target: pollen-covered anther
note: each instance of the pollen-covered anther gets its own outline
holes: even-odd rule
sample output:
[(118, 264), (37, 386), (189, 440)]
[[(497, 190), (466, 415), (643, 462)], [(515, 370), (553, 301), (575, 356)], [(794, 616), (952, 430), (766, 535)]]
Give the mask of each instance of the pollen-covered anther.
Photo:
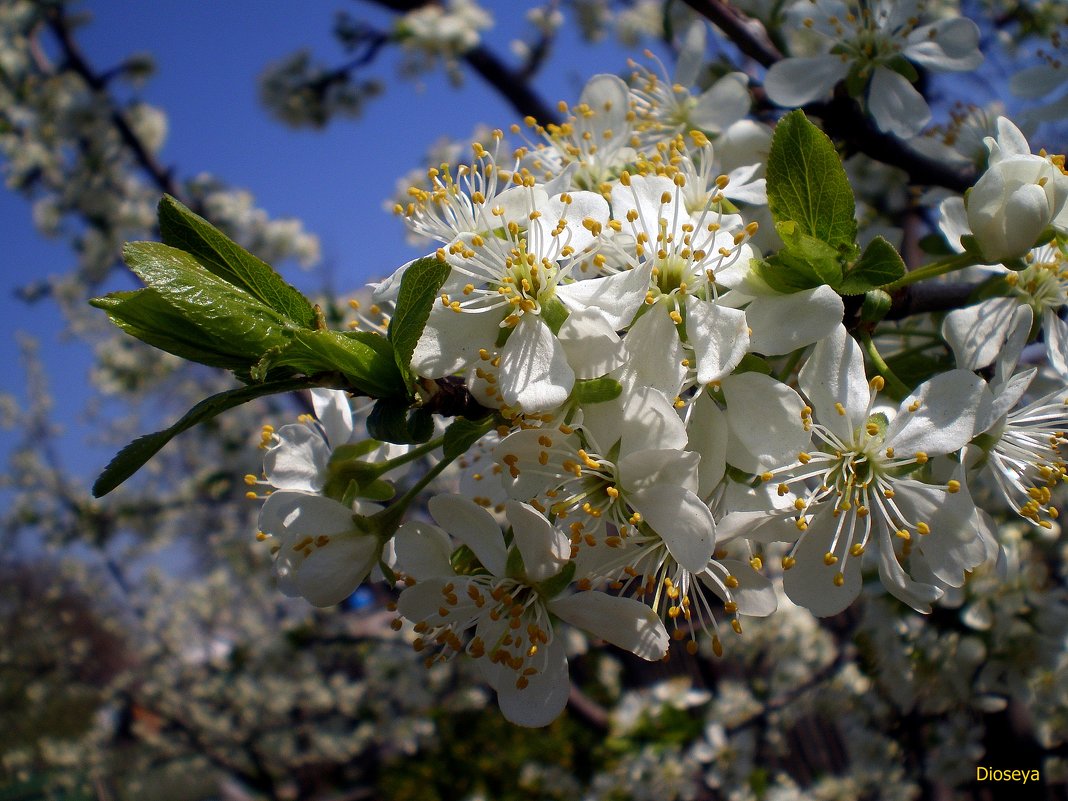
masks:
[(840, 571), (835, 574), (833, 578), (833, 582), (836, 587), (842, 587), (845, 582), (845, 575)]
[(789, 556), (784, 556), (781, 561), (782, 569), (784, 570), (788, 570), (792, 568), (796, 565), (796, 558)]
[(931, 530), (928, 524), (924, 522), (918, 522), (916, 525), (916, 529), (920, 535), (925, 536), (930, 534)]
[(903, 528), (895, 531), (895, 536), (905, 541), (911, 540), (911, 536), (910, 532)]
[(927, 463), (929, 459), (928, 455), (922, 451), (918, 451), (915, 455), (915, 460), (918, 464), (922, 465)]
[(960, 482), (956, 480), (951, 480), (947, 482), (946, 488), (948, 493), (954, 494), (960, 491), (961, 487)]
[(838, 562), (838, 557), (830, 552), (826, 552), (823, 558), (823, 561), (826, 566), (832, 566)]

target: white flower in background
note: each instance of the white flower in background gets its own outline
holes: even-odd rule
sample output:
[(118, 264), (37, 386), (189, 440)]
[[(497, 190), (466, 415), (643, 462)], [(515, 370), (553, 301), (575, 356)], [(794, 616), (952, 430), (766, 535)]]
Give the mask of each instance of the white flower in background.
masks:
[(1010, 91), (1018, 97), (1028, 100), (1047, 99), (1044, 104), (1026, 110), (1020, 117), (1025, 126), (1063, 120), (1068, 114), (1068, 95), (1062, 91), (1068, 83), (1068, 40), (1061, 30), (1054, 30), (1049, 44), (1052, 49), (1041, 48), (1037, 54), (1042, 63), (1024, 69), (1014, 75), (1010, 81)]
[[(574, 573), (568, 540), (532, 506), (509, 500), (505, 511), (514, 539), (510, 550), (497, 523), (487, 511), (461, 496), (437, 496), (429, 502), (430, 513), (442, 528), (419, 522), (407, 522), (396, 534), (397, 567), (409, 585), (398, 599), (397, 612), (415, 623), (417, 651), (435, 645), (441, 649), (437, 660), (462, 651), (475, 658), (487, 682), (496, 690), (503, 715), (516, 724), (535, 727), (547, 725), (561, 713), (567, 702), (570, 684), (563, 640), (554, 629), (553, 616), (648, 660), (661, 659), (667, 652), (668, 636), (659, 619), (641, 602), (596, 591), (566, 592)], [(453, 550), (448, 534), (472, 550), (479, 563), (458, 575), (450, 560)]]
[(870, 4), (832, 0), (800, 0), (789, 12), (814, 39), (818, 55), (786, 58), (769, 67), (764, 86), (772, 102), (785, 106), (800, 106), (829, 95), (834, 86), (852, 74), (865, 86), (867, 108), (880, 130), (908, 139), (920, 132), (931, 116), (926, 100), (901, 71), (911, 69), (909, 62), (934, 71), (968, 71), (977, 68), (984, 58), (979, 49), (979, 29), (975, 23), (965, 17), (953, 17), (920, 26), (920, 0), (879, 0)]
[[(568, 166), (574, 164), (572, 179), (574, 187), (582, 189), (599, 190), (601, 184), (617, 176), (619, 171), (634, 160), (638, 143), (633, 133), (634, 113), (631, 107), (632, 99), (627, 86), (618, 76), (603, 74), (592, 77), (584, 87), (577, 105), (569, 111), (573, 114), (564, 123), (541, 125), (532, 117), (527, 117), (523, 123), (542, 139), (522, 152), (524, 166), (546, 181), (562, 175)], [(519, 134), (521, 129), (518, 125), (512, 127), (512, 133)]]
[(372, 503), (358, 502), (352, 509), (331, 498), (300, 492), (281, 490), (271, 494), (266, 500), (259, 514), (259, 540), (269, 542), (274, 556), (279, 589), (287, 595), (304, 597), (313, 605), (323, 607), (339, 603), (349, 596), (369, 574), (381, 557), (383, 544), (378, 537), (361, 526), (358, 516), (371, 514), (382, 508)]
[(1032, 314), (1028, 306), (1016, 306), (1012, 315), (1011, 330), (999, 351), (994, 378), (989, 385), (991, 400), (976, 423), (977, 444), (986, 454), (979, 464), (992, 476), (1011, 508), (1026, 519), (1043, 528), (1051, 528), (1060, 514), (1055, 504), (1054, 492), (1065, 483), (1068, 469), (1062, 450), (1068, 443), (1068, 392), (1062, 389), (1027, 403), (1025, 396), (1037, 372), (1034, 366), (1016, 373), (1016, 367), (1031, 328)]
[(635, 71), (630, 78), (633, 105), (638, 118), (636, 125), (640, 137), (650, 146), (675, 134), (684, 134), (696, 129), (715, 136), (748, 115), (751, 105), (747, 74), (733, 71), (716, 81), (708, 88), (695, 97), (688, 88), (696, 84), (705, 61), (706, 39), (706, 24), (699, 20), (689, 27), (684, 34), (673, 81), (663, 64), (650, 54), (660, 68), (660, 77), (645, 66), (630, 62)]
[(396, 25), (405, 47), (421, 49), (431, 54), (446, 56), (461, 55), (479, 45), (481, 32), (492, 27), (494, 18), (473, 0), (446, 0), (445, 4), (433, 3), (421, 6), (403, 16)]
[[(861, 555), (872, 549), (883, 583), (892, 594), (922, 612), (943, 593), (942, 588), (910, 578), (903, 566), (914, 548), (938, 581), (959, 587), (966, 572), (981, 561), (986, 550), (975, 534), (975, 508), (958, 479), (933, 485), (912, 477), (934, 456), (954, 453), (971, 440), (984, 382), (968, 371), (956, 370), (933, 377), (908, 396), (891, 417), (874, 410), (882, 379), (866, 380), (860, 347), (840, 326), (835, 334), (819, 343), (798, 377), (808, 404), (791, 389), (762, 374), (746, 373), (722, 382), (732, 434), (748, 453), (746, 470), (789, 459), (789, 464), (760, 472), (764, 481), (775, 482), (782, 497), (792, 498), (800, 537), (784, 559), (784, 585), (790, 598), (820, 616), (833, 615), (849, 606), (861, 588)], [(815, 437), (814, 450), (794, 450), (807, 435)]]

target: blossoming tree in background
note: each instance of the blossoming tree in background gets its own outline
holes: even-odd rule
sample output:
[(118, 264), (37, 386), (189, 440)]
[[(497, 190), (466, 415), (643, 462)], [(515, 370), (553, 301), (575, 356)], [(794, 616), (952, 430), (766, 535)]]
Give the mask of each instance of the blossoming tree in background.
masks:
[[(330, 608), (361, 591), (389, 622), (372, 635), (359, 627), (371, 611), (304, 620), (309, 607), (285, 607), (293, 619), (242, 657), (248, 630), (270, 629), (267, 588), (244, 594), (213, 639), (173, 648), (184, 676), (211, 667), (246, 689), (225, 703), (210, 691), (193, 694), (204, 709), (186, 717), (157, 650), (121, 685), (129, 709), (149, 718), (134, 734), (156, 751), (151, 729), (181, 731), (184, 751), (250, 790), (277, 798), (376, 785), (372, 765), (453, 759), (449, 720), (437, 712), (410, 734), (435, 699), (459, 709), (475, 687), (490, 687), (505, 720), (528, 727), (586, 725), (575, 741), (602, 760), (592, 770), (525, 758), (505, 791), (592, 797), (933, 797), (942, 790), (968, 793), (973, 767), (1015, 737), (1014, 758), (1037, 761), (1047, 784), (1063, 783), (1068, 618), (1058, 517), (1068, 438), (1068, 337), (1062, 319), (1068, 258), (1068, 172), (1054, 140), (1045, 150), (997, 110), (932, 103), (957, 86), (931, 74), (979, 69), (985, 32), (1001, 31), (1019, 51), (1064, 17), (1059, 8), (938, 7), (911, 2), (691, 3), (557, 3), (530, 11), (537, 37), (518, 49), (522, 69), (505, 66), (483, 40), (493, 21), (476, 3), (379, 3), (401, 14), (387, 33), (342, 16), (337, 33), (360, 56), (340, 71), (318, 71), (301, 55), (265, 77), (264, 98), (290, 122), (321, 124), (363, 107), (373, 92), (355, 77), (380, 48), (397, 43), (413, 71), (443, 63), (456, 80), (472, 69), (505, 94), (522, 119), (439, 157), (398, 194), (393, 208), (425, 253), (364, 290), (347, 327), (331, 299), (306, 299), (191, 190), (167, 184), (158, 207), (158, 241), (127, 242), (121, 257), (143, 286), (91, 300), (124, 334), (185, 361), (229, 371), (240, 385), (202, 396), (174, 425), (125, 446), (93, 485), (98, 498), (119, 490), (169, 442), (195, 441), (200, 426), (249, 415), (247, 403), (305, 391), (298, 422), (261, 427), (262, 466), (246, 471), (244, 491), (259, 507), (254, 561), (270, 558), (278, 591)], [(570, 13), (593, 36), (613, 23), (662, 37), (676, 59), (671, 73), (650, 54), (623, 70), (592, 75), (574, 104), (546, 105), (527, 83)], [(322, 695), (270, 703), (258, 689), (260, 675), (290, 658)], [(422, 691), (376, 690), (380, 678), (325, 650), (347, 636)], [(181, 509), (184, 529), (227, 515), (237, 487), (222, 477), (211, 507)], [(1040, 52), (1030, 96), (1055, 93), (1058, 55)], [(25, 6), (23, 24), (48, 24), (73, 48), (61, 13)], [(255, 726), (281, 706), (280, 745), (260, 745)], [(399, 707), (392, 729), (353, 735), (389, 702)], [(94, 778), (115, 776), (107, 747), (79, 744), (96, 755)], [(1060, 97), (1020, 122), (1057, 122)], [(194, 472), (221, 469), (193, 446), (185, 455)], [(123, 529), (104, 499), (102, 507), (72, 504)], [(308, 764), (330, 764), (318, 784), (301, 774)], [(809, 738), (825, 744), (823, 755), (795, 754)], [(143, 606), (140, 626), (160, 625), (158, 609)], [(151, 150), (134, 151), (152, 176)], [(209, 600), (190, 620), (215, 615)], [(187, 489), (200, 502), (210, 482)]]

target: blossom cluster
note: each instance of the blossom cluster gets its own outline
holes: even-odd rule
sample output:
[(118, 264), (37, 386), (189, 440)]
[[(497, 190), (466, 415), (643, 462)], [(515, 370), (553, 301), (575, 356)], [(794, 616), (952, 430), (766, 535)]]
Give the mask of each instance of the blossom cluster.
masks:
[[(395, 209), (414, 233), (438, 243), (431, 256), (449, 269), (410, 359), (429, 403), (441, 382), (459, 379), (490, 418), (464, 463), (459, 495), (432, 484), (428, 519), (395, 520), (386, 513), (394, 486), (423, 472), (406, 499), (449, 466), (430, 446), (392, 446), (360, 438), (359, 413), (341, 390), (313, 390), (315, 416), (264, 434), (265, 459), (261, 490), (260, 538), (272, 544), (281, 589), (323, 606), (340, 602), (369, 576), (386, 578), (400, 590), (395, 607), (429, 666), (463, 652), (477, 661), (508, 719), (532, 727), (553, 721), (568, 701), (569, 685), (563, 627), (568, 626), (654, 661), (666, 656), (672, 638), (694, 653), (703, 637), (721, 654), (720, 629), (775, 612), (779, 580), (791, 601), (822, 617), (845, 610), (872, 576), (901, 601), (922, 613), (963, 585), (969, 573), (999, 555), (995, 526), (974, 500), (988, 482), (1021, 517), (1044, 529), (1056, 526), (1068, 414), (1062, 324), (1066, 178), (1060, 158), (1032, 154), (1020, 131), (1002, 120), (985, 175), (944, 228), (952, 246), (1008, 276), (1001, 296), (947, 315), (940, 332), (957, 360), (907, 386), (889, 370), (869, 329), (849, 331), (842, 297), (826, 283), (790, 291), (768, 284), (762, 258), (783, 244), (770, 232), (764, 165), (771, 132), (750, 120), (747, 79), (732, 72), (695, 96), (676, 81), (639, 67), (628, 83), (610, 74), (593, 77), (563, 124), (513, 126), (521, 145), (509, 148), (501, 131), (474, 147), (471, 163), (434, 167)], [(1021, 366), (1037, 318), (1045, 320), (1050, 370)], [(385, 308), (398, 301), (411, 263), (374, 287), (374, 302)]]

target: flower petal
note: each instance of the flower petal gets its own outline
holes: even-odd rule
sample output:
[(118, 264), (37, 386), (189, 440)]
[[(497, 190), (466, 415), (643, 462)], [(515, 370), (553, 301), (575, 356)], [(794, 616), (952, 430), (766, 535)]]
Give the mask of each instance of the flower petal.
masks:
[(973, 437), (976, 418), (985, 384), (979, 377), (967, 370), (954, 370), (937, 375), (920, 386), (902, 402), (897, 415), (890, 423), (885, 435), (885, 443), (902, 456), (922, 451), (929, 455), (948, 454), (964, 446)]
[[(824, 558), (831, 548), (838, 526), (838, 520), (829, 503), (811, 519), (794, 554), (795, 564), (783, 573), (783, 586), (788, 597), (795, 603), (806, 608), (818, 617), (832, 616), (846, 609), (859, 595), (862, 585), (861, 558), (847, 556), (846, 537), (842, 537), (836, 554), (837, 562), (827, 566)], [(835, 582), (835, 576), (841, 572), (844, 580), (840, 587)]]
[(632, 598), (615, 596), (596, 591), (586, 591), (555, 599), (548, 604), (548, 609), (566, 622), (588, 633), (650, 661), (662, 659), (666, 655), (669, 644), (669, 638), (662, 622), (650, 607)]
[(805, 429), (801, 413), (806, 405), (803, 399), (790, 387), (768, 376), (753, 371), (730, 376), (722, 381), (721, 385), (727, 404), (726, 417), (733, 435), (756, 460), (757, 464), (736, 465), (744, 469), (753, 468), (757, 472), (795, 461), (798, 453), (807, 449), (811, 443), (811, 436)]
[(528, 677), (526, 686), (520, 690), (516, 685), (516, 673), (502, 669), (500, 679), (495, 685), (498, 695), (498, 703), (502, 713), (506, 719), (517, 725), (534, 728), (548, 725), (560, 715), (566, 706), (570, 692), (570, 679), (566, 656), (561, 637), (555, 636), (546, 647), (548, 652), (544, 669)]
[(473, 502), (458, 495), (437, 495), (429, 501), (428, 508), (435, 521), (450, 534), (473, 551), (480, 561), (493, 575), (501, 576), (505, 575), (506, 553), (503, 535), (499, 526), (490, 513)]
[(544, 322), (538, 317), (524, 314), (513, 331), (502, 351), (499, 375), (499, 386), (502, 398), (509, 405), (527, 412), (547, 411), (556, 408), (566, 401), (574, 384), (575, 376), (569, 364), (563, 347)]
[(728, 375), (738, 364), (749, 349), (749, 332), (745, 312), (705, 301), (691, 295), (686, 301), (686, 332), (697, 358), (697, 380), (699, 384), (705, 384)]
[(909, 139), (918, 134), (931, 119), (931, 112), (923, 96), (907, 78), (885, 67), (876, 67), (868, 92), (868, 105), (871, 115), (879, 129), (904, 139)]
[(681, 487), (660, 484), (630, 495), (629, 499), (633, 507), (640, 512), (644, 520), (663, 540), (670, 553), (681, 566), (694, 574), (706, 568), (714, 550), (715, 540), (715, 521), (708, 507), (692, 492)]
[(526, 575), (529, 581), (537, 583), (556, 575), (563, 567), (570, 557), (570, 543), (568, 537), (553, 525), (531, 505), (509, 500), (506, 505), (506, 514), (513, 531), (515, 543), (522, 557)]
[(450, 562), (453, 546), (447, 534), (442, 529), (422, 521), (412, 520), (404, 523), (395, 534), (393, 541), (396, 569), (421, 582), (433, 577), (450, 576), (454, 573)]
[(848, 65), (832, 55), (800, 58), (786, 58), (773, 64), (768, 70), (764, 84), (768, 97), (775, 103), (781, 106), (800, 106), (829, 94), (832, 88), (848, 74)]
[(312, 403), (315, 416), (323, 426), (326, 433), (326, 438), (331, 448), (336, 448), (347, 443), (352, 436), (353, 430), (353, 423), (352, 412), (347, 393), (341, 390), (335, 390), (320, 388), (312, 388), (311, 393)]
[[(799, 375), (799, 385), (815, 411), (817, 420), (845, 441), (851, 441), (854, 430), (864, 423), (870, 394), (860, 347), (842, 326), (837, 326), (831, 335), (819, 342)], [(838, 411), (839, 403), (845, 413)]]
[(325, 482), (325, 472), (331, 451), (321, 435), (309, 426), (302, 424), (292, 424), (281, 427), (276, 434), (280, 441), (268, 449), (264, 457), (264, 472), (269, 483), (277, 489), (310, 492), (320, 492)]
[(745, 316), (752, 333), (749, 346), (752, 351), (766, 355), (778, 355), (788, 353), (827, 337), (843, 320), (844, 308), (842, 299), (831, 287), (824, 285), (816, 288), (785, 295), (758, 296), (746, 308)]

